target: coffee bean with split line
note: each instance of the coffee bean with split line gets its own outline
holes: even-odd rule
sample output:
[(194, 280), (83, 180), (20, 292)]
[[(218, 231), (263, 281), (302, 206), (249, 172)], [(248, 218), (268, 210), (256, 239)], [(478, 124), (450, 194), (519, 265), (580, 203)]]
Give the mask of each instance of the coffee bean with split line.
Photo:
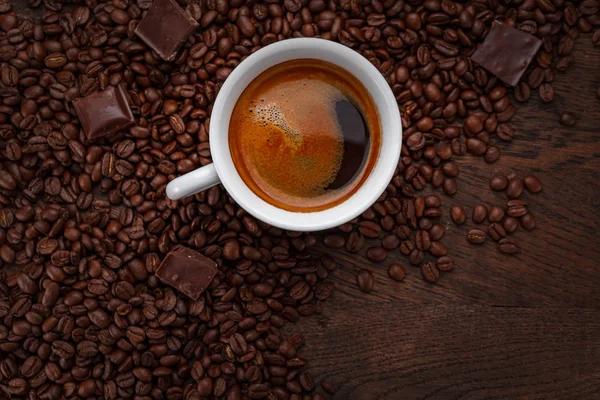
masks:
[(482, 244), (486, 239), (486, 235), (484, 231), (479, 229), (471, 229), (467, 234), (467, 238), (470, 243), (475, 244)]
[(499, 241), (498, 246), (498, 250), (503, 253), (506, 254), (513, 254), (518, 252), (519, 248), (515, 240), (511, 238), (504, 238)]
[(440, 273), (436, 265), (432, 262), (425, 262), (421, 267), (421, 273), (424, 280), (431, 283), (435, 283), (439, 278), (440, 277)]

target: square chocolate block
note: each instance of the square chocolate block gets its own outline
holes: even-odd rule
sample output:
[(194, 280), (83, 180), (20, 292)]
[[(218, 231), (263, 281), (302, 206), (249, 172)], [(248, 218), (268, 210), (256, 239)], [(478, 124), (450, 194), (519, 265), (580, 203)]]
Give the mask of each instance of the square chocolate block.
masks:
[(182, 246), (176, 246), (167, 255), (160, 265), (156, 273), (157, 277), (164, 283), (169, 285), (181, 292), (192, 299), (197, 300), (200, 296), (208, 287), (216, 275), (218, 270), (218, 266), (215, 262), (196, 251)]
[(124, 91), (120, 86), (115, 87), (111, 87), (101, 92), (94, 93), (83, 98), (77, 99), (73, 101), (74, 106), (87, 137), (91, 141), (117, 132), (127, 128), (135, 124), (134, 118), (128, 103), (126, 95)]
[(162, 58), (167, 61), (172, 61), (175, 57), (180, 47), (192, 32), (198, 27), (198, 23), (190, 16), (173, 0), (155, 0), (145, 16), (136, 28), (135, 33), (139, 37)]
[(472, 61), (477, 63), (509, 85), (515, 86), (540, 48), (542, 41), (536, 37), (520, 30), (495, 21), (490, 31), (482, 44), (481, 43), (471, 57)]

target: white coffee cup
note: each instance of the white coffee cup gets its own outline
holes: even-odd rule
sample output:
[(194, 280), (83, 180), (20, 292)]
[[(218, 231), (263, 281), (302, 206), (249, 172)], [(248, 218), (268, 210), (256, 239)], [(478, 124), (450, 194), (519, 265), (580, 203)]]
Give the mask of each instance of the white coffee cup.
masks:
[[(218, 94), (212, 111), (209, 131), (211, 152), (213, 163), (202, 167), (175, 179), (168, 184), (166, 191), (169, 198), (175, 200), (200, 192), (221, 183), (236, 202), (249, 213), (260, 220), (280, 228), (297, 231), (316, 231), (334, 227), (349, 221), (358, 216), (377, 200), (392, 178), (399, 159), (402, 140), (402, 129), (398, 106), (390, 87), (376, 68), (366, 59), (358, 53), (342, 45), (326, 40), (310, 38), (298, 38), (278, 42), (261, 49), (248, 57), (229, 75)], [(240, 177), (231, 157), (228, 136), (231, 115), (239, 97), (247, 86), (261, 73), (273, 66), (293, 59), (317, 59), (337, 65), (355, 76), (367, 89), (374, 101), (378, 112), (381, 129), (381, 145), (377, 161), (369, 177), (354, 194), (340, 204), (325, 210), (312, 212), (292, 212), (273, 206), (252, 192)]]

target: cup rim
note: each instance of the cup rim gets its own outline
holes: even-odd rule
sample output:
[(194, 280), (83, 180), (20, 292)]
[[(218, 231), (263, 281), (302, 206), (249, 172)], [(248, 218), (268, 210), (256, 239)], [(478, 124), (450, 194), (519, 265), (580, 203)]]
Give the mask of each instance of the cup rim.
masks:
[[(233, 70), (220, 89), (213, 107), (209, 131), (210, 147), (214, 165), (222, 184), (234, 200), (251, 215), (273, 226), (294, 231), (318, 231), (338, 226), (357, 217), (376, 201), (386, 188), (393, 176), (400, 156), (402, 137), (402, 127), (397, 103), (389, 85), (380, 73), (370, 62), (357, 52), (340, 44), (322, 39), (312, 38), (294, 38), (274, 43), (258, 50), (249, 56)], [(285, 210), (274, 206), (262, 199), (251, 190), (241, 178), (232, 160), (229, 145), (229, 126), (232, 112), (239, 97), (248, 84), (268, 68), (283, 62), (301, 58), (312, 58), (331, 62), (341, 67), (361, 80), (373, 98), (378, 110), (382, 133), (379, 155), (374, 167), (367, 179), (356, 192), (343, 202), (333, 207), (324, 210), (311, 212), (298, 212)], [(315, 55), (311, 57), (297, 56), (308, 52)], [(339, 58), (332, 62), (332, 56)], [(262, 63), (266, 65), (261, 67), (257, 66)], [(281, 59), (275, 62), (264, 60), (276, 60)]]

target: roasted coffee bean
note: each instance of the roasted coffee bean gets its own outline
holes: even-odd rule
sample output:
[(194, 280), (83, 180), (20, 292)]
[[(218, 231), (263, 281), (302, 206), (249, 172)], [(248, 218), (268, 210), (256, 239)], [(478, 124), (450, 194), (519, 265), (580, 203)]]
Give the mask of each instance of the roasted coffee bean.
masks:
[(492, 208), (491, 206), (488, 216), (488, 220), (493, 223), (502, 221), (503, 218), (505, 213), (504, 209), (502, 207), (494, 206)]
[(400, 264), (394, 263), (388, 267), (388, 276), (392, 279), (398, 282), (403, 281), (406, 275), (406, 273), (404, 267), (403, 268)]
[(520, 81), (517, 85), (514, 90), (514, 95), (516, 100), (520, 102), (526, 102), (530, 97), (530, 95), (531, 91), (529, 86), (526, 82), (522, 81)]
[(490, 188), (495, 191), (503, 191), (507, 188), (508, 184), (508, 178), (505, 176), (501, 175), (497, 175), (493, 177), (492, 177), (490, 181)]
[(440, 241), (438, 240), (442, 239), (445, 234), (445, 230), (444, 225), (440, 224), (434, 224), (429, 230), (428, 232), (432, 241)]
[(449, 196), (452, 196), (456, 194), (457, 190), (457, 185), (455, 180), (453, 179), (448, 178), (444, 180), (443, 185), (443, 189), (445, 193)]
[(451, 217), (453, 222), (457, 225), (461, 225), (465, 223), (466, 219), (466, 215), (465, 211), (463, 207), (458, 205), (456, 205), (451, 208)]
[(541, 100), (545, 103), (550, 103), (554, 100), (554, 96), (555, 96), (553, 87), (549, 84), (547, 83), (543, 83), (539, 88), (539, 95)]
[(576, 121), (576, 119), (574, 115), (570, 113), (561, 113), (559, 119), (559, 123), (564, 126), (571, 126), (575, 125)]
[(474, 138), (471, 138), (467, 139), (467, 149), (471, 154), (479, 156), (479, 155), (483, 155), (486, 151), (487, 147), (485, 143), (482, 140)]
[(523, 188), (523, 183), (517, 178), (513, 178), (509, 180), (509, 183), (506, 189), (506, 193), (508, 198), (511, 199), (517, 199), (521, 195)]
[(425, 262), (421, 267), (421, 272), (423, 279), (427, 281), (427, 282), (434, 283), (439, 279), (440, 275), (440, 273), (436, 265), (432, 262)]
[(368, 293), (372, 291), (374, 284), (374, 278), (373, 274), (369, 271), (364, 269), (360, 269), (357, 274), (357, 282), (359, 289), (363, 292)]
[(436, 265), (438, 269), (438, 270), (446, 272), (452, 270), (454, 267), (454, 263), (451, 257), (447, 256), (443, 256), (443, 257), (438, 258)]
[(446, 247), (441, 243), (436, 241), (437, 242), (432, 242), (432, 244), (429, 250), (429, 253), (435, 257), (439, 257), (444, 256), (448, 254), (448, 251)]
[(453, 162), (447, 162), (449, 163), (445, 163), (442, 167), (444, 174), (450, 177), (454, 177), (458, 176), (459, 172), (459, 168), (457, 164)]
[(498, 223), (492, 223), (488, 228), (488, 234), (494, 241), (498, 241), (506, 236), (506, 233), (503, 227), (503, 226)]
[(324, 243), (327, 247), (332, 248), (340, 248), (344, 247), (345, 243), (345, 239), (343, 235), (335, 234), (331, 234), (324, 237)]
[[(360, 250), (364, 244), (365, 240), (363, 236), (360, 233), (356, 232), (351, 232), (346, 242), (346, 249), (348, 252), (355, 253), (359, 251), (361, 251)], [(385, 248), (385, 243), (384, 246)]]
[(518, 227), (520, 221), (516, 218), (510, 217), (506, 217), (503, 222), (503, 226), (504, 228), (507, 233), (512, 233), (516, 231)]
[(513, 254), (518, 252), (519, 248), (515, 240), (511, 238), (504, 238), (499, 241), (498, 246), (498, 250), (503, 253), (506, 254)]
[(416, 233), (415, 238), (415, 242), (416, 248), (420, 250), (425, 251), (429, 249), (431, 245), (431, 240), (429, 236), (429, 233), (425, 230), (420, 230)]
[(393, 250), (397, 248), (400, 244), (401, 240), (400, 239), (397, 235), (393, 234), (387, 234), (382, 240), (382, 247), (387, 250)]
[(375, 223), (371, 221), (364, 221), (359, 224), (359, 230), (361, 234), (368, 238), (377, 238), (381, 232), (381, 227)]
[(542, 185), (541, 181), (537, 177), (533, 175), (528, 175), (530, 176), (525, 177), (523, 181), (523, 183), (525, 187), (529, 192), (534, 193), (538, 193), (542, 191)]
[(467, 238), (470, 243), (475, 244), (481, 244), (486, 241), (486, 236), (485, 232), (479, 229), (471, 229), (467, 234)]
[(384, 261), (387, 257), (387, 252), (384, 248), (380, 247), (371, 247), (367, 249), (366, 254), (367, 258), (373, 262), (379, 262)]
[(498, 125), (496, 132), (499, 138), (505, 141), (511, 141), (514, 137), (516, 133), (514, 129), (510, 126), (507, 124), (503, 123)]
[(531, 213), (529, 213), (520, 218), (520, 221), (521, 225), (524, 229), (529, 231), (535, 229), (536, 225), (536, 223), (535, 219)]
[(484, 155), (484, 160), (489, 163), (493, 163), (497, 161), (500, 156), (500, 150), (498, 147), (494, 146), (489, 146), (491, 147), (488, 147)]
[(510, 217), (517, 218), (524, 216), (528, 212), (527, 208), (527, 204), (525, 201), (521, 200), (510, 200), (507, 204), (508, 209), (507, 213)]
[(473, 209), (472, 215), (472, 219), (476, 224), (480, 224), (481, 223), (487, 218), (488, 214), (488, 210), (486, 206), (481, 204), (477, 204)]

